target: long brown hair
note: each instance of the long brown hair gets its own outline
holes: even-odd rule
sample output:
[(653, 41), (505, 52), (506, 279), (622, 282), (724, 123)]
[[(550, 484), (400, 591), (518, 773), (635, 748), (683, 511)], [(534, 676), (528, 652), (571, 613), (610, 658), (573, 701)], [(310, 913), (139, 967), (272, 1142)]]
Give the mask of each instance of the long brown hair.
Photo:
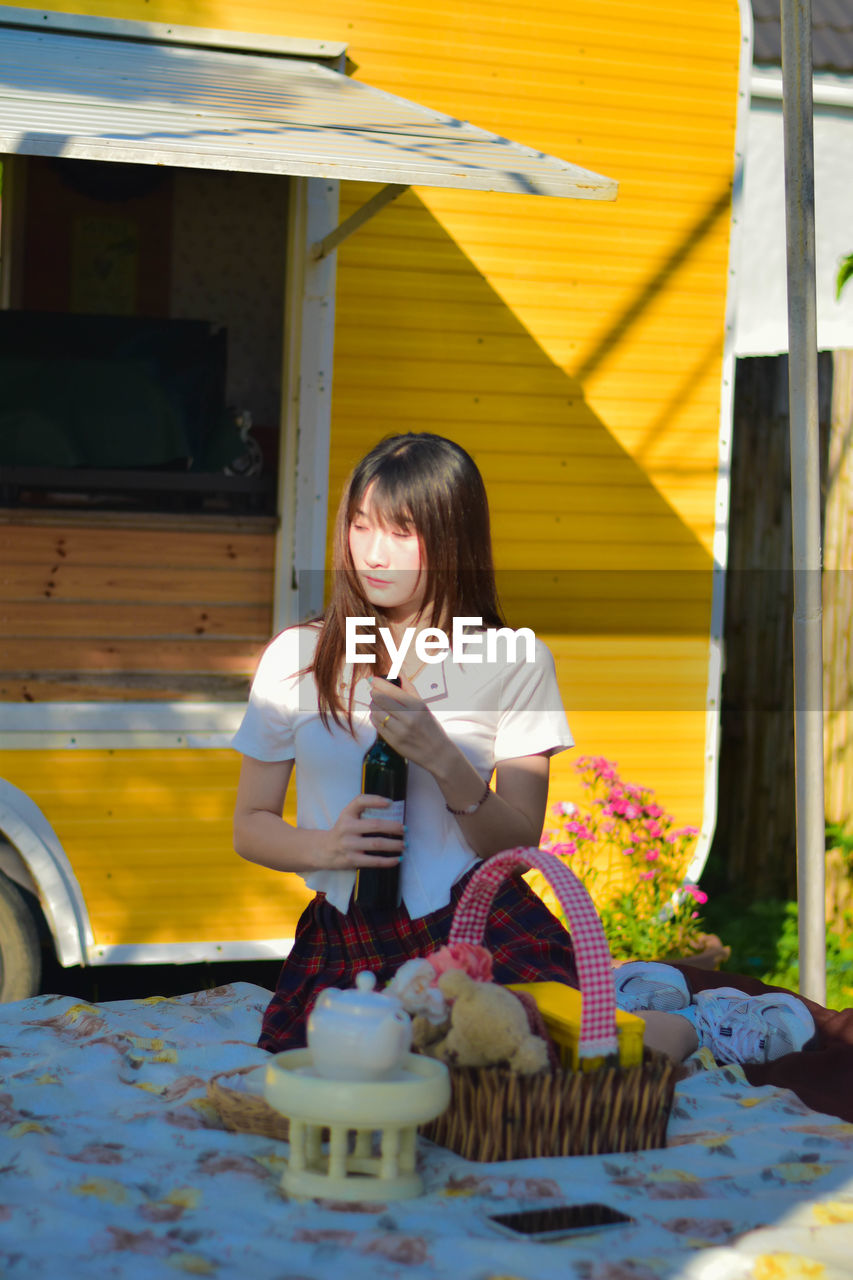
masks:
[(504, 625), (494, 577), (488, 503), (482, 478), (471, 456), (454, 442), (432, 433), (408, 433), (385, 438), (355, 467), (346, 484), (338, 510), (334, 535), (332, 591), (312, 665), (322, 722), (329, 728), (329, 717), (352, 730), (352, 700), (355, 683), (362, 675), (387, 672), (390, 663), (382, 645), (377, 646), (376, 665), (363, 664), (355, 669), (346, 709), (340, 697), (340, 680), (345, 662), (347, 617), (373, 616), (378, 626), (389, 625), (385, 615), (365, 599), (349, 550), (349, 528), (369, 488), (376, 515), (387, 525), (415, 529), (420, 543), (422, 564), (427, 575), (425, 624), (443, 627), (452, 616), (481, 616), (484, 626)]

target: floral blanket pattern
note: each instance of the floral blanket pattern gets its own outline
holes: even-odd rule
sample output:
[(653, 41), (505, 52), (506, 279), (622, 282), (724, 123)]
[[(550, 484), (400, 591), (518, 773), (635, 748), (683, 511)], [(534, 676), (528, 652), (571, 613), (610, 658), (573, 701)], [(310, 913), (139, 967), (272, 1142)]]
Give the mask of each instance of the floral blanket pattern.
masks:
[[(44, 996), (0, 1007), (0, 1277), (33, 1280), (140, 1280), (177, 1275), (260, 1280), (439, 1280), (843, 1280), (853, 1272), (853, 1126), (810, 1110), (787, 1090), (749, 1087), (739, 1068), (714, 1068), (709, 1059), (678, 1087), (665, 1150), (623, 1155), (475, 1165), (420, 1139), (417, 1157), (427, 1190), (420, 1198), (386, 1204), (287, 1201), (278, 1186), (289, 1148), (271, 1139), (223, 1131), (205, 1093), (212, 1075), (268, 1059), (254, 1046), (269, 993), (248, 983), (177, 997), (89, 1005), (64, 996)], [(629, 1213), (636, 1223), (549, 1245), (503, 1238), (487, 1222), (487, 1214), (558, 1201), (602, 1201)]]

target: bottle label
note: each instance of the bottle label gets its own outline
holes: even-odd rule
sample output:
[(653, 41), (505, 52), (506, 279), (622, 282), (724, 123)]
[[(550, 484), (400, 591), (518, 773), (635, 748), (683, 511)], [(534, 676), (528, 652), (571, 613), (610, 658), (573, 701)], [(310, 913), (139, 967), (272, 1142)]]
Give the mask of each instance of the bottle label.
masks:
[(378, 819), (403, 823), (405, 816), (405, 800), (390, 801), (386, 808), (367, 807), (362, 810), (361, 815), (362, 819), (371, 820)]

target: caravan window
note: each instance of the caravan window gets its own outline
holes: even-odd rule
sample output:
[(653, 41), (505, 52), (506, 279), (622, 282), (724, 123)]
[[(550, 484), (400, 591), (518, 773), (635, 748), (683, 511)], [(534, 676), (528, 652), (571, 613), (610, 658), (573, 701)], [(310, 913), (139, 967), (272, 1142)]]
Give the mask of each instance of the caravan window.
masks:
[(273, 176), (40, 157), (15, 157), (14, 182), (6, 183), (3, 288), (6, 309), (0, 312), (0, 501), (4, 506), (268, 513), (274, 512), (280, 402), (287, 179)]

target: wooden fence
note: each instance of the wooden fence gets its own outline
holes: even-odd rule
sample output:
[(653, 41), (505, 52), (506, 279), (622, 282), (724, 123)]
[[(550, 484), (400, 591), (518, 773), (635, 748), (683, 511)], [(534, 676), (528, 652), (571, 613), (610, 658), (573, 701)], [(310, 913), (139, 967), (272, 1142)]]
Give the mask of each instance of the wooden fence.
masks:
[[(725, 633), (726, 664), (723, 682), (718, 818), (711, 862), (715, 875), (748, 898), (770, 895), (793, 896), (796, 890), (793, 651), (792, 630), (793, 603), (787, 357), (740, 359), (736, 379)], [(825, 752), (827, 819), (845, 824), (853, 820), (853, 572), (853, 352), (822, 353), (819, 362), (822, 485), (825, 499), (824, 648), (826, 732)], [(843, 893), (836, 884), (831, 908), (837, 910)]]

